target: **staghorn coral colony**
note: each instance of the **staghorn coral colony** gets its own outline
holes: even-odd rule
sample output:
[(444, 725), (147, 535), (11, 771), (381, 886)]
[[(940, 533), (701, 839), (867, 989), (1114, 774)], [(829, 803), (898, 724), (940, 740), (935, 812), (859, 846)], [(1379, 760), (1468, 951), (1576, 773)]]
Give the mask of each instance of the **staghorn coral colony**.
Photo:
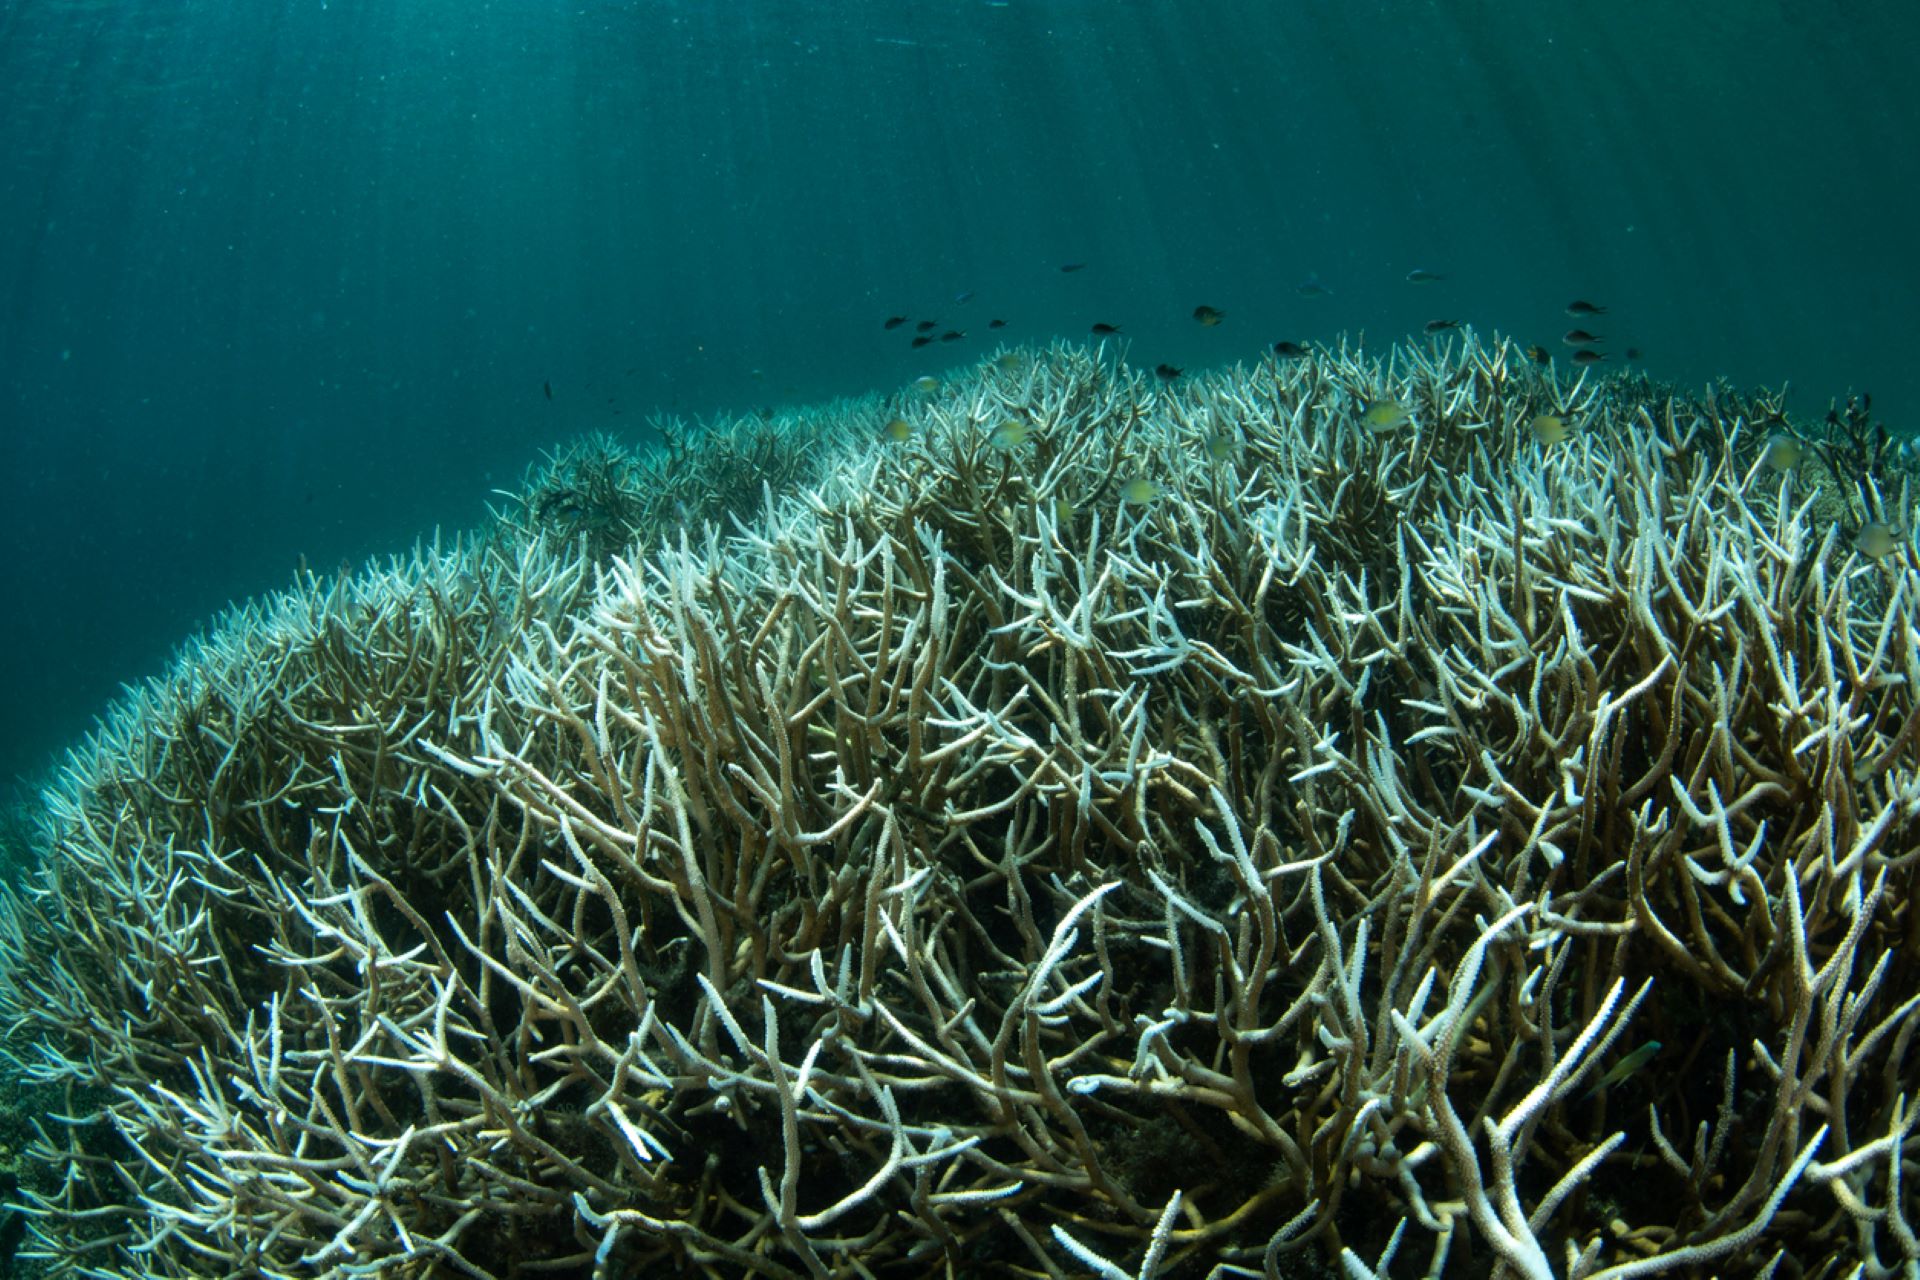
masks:
[(1507, 344), (1468, 337), (1421, 351), (1330, 350), (1158, 387), (1098, 352), (1067, 345), (1000, 359), (931, 392), (751, 425), (665, 460), (590, 441), (538, 468), (489, 536), (298, 589), (233, 613), (109, 718), (43, 800), (43, 869), (3, 915), (5, 1050), (52, 1100), (39, 1120), (27, 1253), (85, 1276), (1297, 1276), (1895, 1276), (1920, 1266), (1911, 1148), (1919, 1104), (1920, 588), (1909, 481), (1883, 447), (1842, 478), (1845, 432), (1779, 466), (1777, 402), (1543, 373)]

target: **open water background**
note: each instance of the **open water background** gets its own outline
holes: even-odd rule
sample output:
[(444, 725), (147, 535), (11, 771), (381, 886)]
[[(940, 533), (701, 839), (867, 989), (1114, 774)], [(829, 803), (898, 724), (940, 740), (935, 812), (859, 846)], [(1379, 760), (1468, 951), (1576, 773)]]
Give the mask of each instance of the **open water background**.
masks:
[[(1675, 381), (1793, 384), (1801, 412), (1860, 387), (1897, 431), (1920, 426), (1915, 209), (1920, 206), (1920, 6), (1909, 0), (1179, 0), (651, 0), (0, 0), (0, 778), (35, 775), (129, 681), (159, 670), (175, 644), (227, 603), (287, 584), (302, 559), (321, 570), (482, 521), (489, 490), (512, 484), (542, 449), (586, 430), (645, 437), (649, 415), (732, 412), (882, 389), (991, 351), (987, 319), (1006, 318), (1008, 342), (1083, 335), (1096, 319), (1125, 327), (1135, 360), (1200, 366), (1253, 357), (1272, 340), (1397, 339), (1440, 317), (1555, 347), (1576, 296), (1612, 308), (1590, 327)], [(893, 313), (969, 332), (915, 353)], [(1189, 318), (1202, 302), (1228, 312), (1212, 330)], [(1333, 292), (1304, 298), (1295, 286), (1313, 274)], [(1414, 267), (1449, 278), (1411, 286)]]

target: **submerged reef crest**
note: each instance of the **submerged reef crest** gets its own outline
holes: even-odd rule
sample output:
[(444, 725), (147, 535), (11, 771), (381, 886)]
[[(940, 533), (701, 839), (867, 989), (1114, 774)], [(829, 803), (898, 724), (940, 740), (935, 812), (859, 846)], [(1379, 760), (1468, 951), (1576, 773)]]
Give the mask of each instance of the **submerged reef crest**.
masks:
[[(1542, 371), (1509, 343), (1466, 334), (1415, 350), (1335, 349), (1162, 383), (1075, 345), (1010, 353), (932, 388), (837, 406), (662, 466), (602, 439), (549, 459), (485, 534), (239, 608), (117, 708), (40, 800), (41, 868), (0, 910), (0, 1008), (15, 1069), (64, 1101), (39, 1119), (26, 1253), (88, 1276), (355, 1275), (1279, 1276), (1298, 1254), (1362, 1275), (1642, 1276), (1670, 1270), (1886, 1277), (1920, 1265), (1911, 1168), (1920, 1006), (1912, 882), (1920, 857), (1920, 577), (1911, 476), (1896, 450), (1783, 470), (1767, 462), (1773, 400)], [(1901, 532), (1879, 555), (1855, 546), (1868, 522)]]

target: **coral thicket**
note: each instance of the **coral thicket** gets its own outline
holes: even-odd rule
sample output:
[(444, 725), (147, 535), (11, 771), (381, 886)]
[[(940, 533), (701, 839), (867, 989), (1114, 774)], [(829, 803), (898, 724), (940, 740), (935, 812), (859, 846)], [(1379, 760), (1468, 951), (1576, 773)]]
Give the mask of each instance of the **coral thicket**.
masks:
[[(1338, 1258), (1351, 1274), (1639, 1275), (1670, 1269), (1881, 1276), (1920, 1266), (1910, 1166), (1920, 1005), (1911, 882), (1920, 856), (1920, 581), (1907, 480), (1882, 450), (1845, 475), (1848, 438), (1792, 426), (1766, 396), (1688, 395), (1633, 379), (1561, 381), (1505, 344), (1468, 338), (1422, 352), (1335, 350), (1157, 385), (1095, 351), (1064, 346), (1001, 358), (935, 389), (733, 427), (730, 446), (659, 459), (601, 440), (555, 455), (485, 535), (295, 589), (232, 613), (117, 709), (44, 796), (42, 869), (0, 917), (7, 1054), (62, 1103), (40, 1118), (29, 1252), (89, 1275), (1266, 1275)], [(1820, 436), (1797, 470), (1768, 463), (1770, 432)], [(1855, 538), (1870, 524), (1902, 531), (1888, 554)]]

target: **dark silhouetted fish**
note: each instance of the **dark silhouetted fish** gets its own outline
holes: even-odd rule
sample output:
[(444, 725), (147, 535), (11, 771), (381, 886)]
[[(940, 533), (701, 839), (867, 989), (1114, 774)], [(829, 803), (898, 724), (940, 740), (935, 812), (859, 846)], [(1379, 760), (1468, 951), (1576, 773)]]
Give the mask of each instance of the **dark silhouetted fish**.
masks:
[(912, 339), (911, 346), (917, 349), (931, 344), (935, 339), (928, 335), (922, 334)]
[(925, 333), (937, 328), (937, 321), (931, 320), (924, 320), (917, 323), (915, 327), (918, 332)]
[(1568, 304), (1564, 311), (1571, 317), (1582, 318), (1606, 314), (1607, 308), (1582, 300), (1576, 300)]
[(1162, 363), (1157, 365), (1154, 371), (1157, 376), (1165, 381), (1170, 381), (1182, 375), (1184, 369), (1167, 363)]
[(543, 391), (545, 398), (549, 401), (553, 401), (553, 393), (550, 381), (543, 381)]
[(1006, 327), (1007, 323), (1004, 319), (995, 319), (989, 320), (988, 329), (1000, 329)]
[(1458, 328), (1461, 322), (1455, 320), (1441, 320), (1428, 321), (1423, 327), (1426, 334), (1432, 335)]
[(1120, 327), (1102, 322), (1096, 322), (1090, 328), (1090, 332), (1095, 335), (1104, 336), (1117, 335), (1121, 333)]
[(1604, 341), (1602, 335), (1595, 335), (1580, 329), (1573, 329), (1563, 335), (1563, 343), (1570, 346), (1583, 346)]
[(902, 316), (890, 316), (884, 323), (883, 328), (889, 330), (895, 329), (907, 322), (908, 317)]
[(1604, 361), (1607, 357), (1601, 353), (1588, 348), (1581, 348), (1573, 353), (1571, 360), (1575, 365), (1588, 366)]
[(1074, 262), (1061, 265), (1058, 269), (1062, 273), (1073, 273), (1083, 270), (1087, 264), (1083, 262)]
[(1272, 352), (1280, 358), (1291, 359), (1303, 357), (1309, 354), (1308, 350), (1304, 345), (1286, 340), (1281, 340), (1272, 344)]
[(940, 341), (945, 342), (950, 342), (962, 339), (965, 335), (964, 331), (949, 330), (940, 335)]
[(1205, 305), (1201, 305), (1196, 307), (1192, 313), (1193, 319), (1205, 327), (1213, 327), (1218, 325), (1225, 319), (1225, 313), (1217, 308)]
[(1538, 344), (1531, 344), (1524, 349), (1524, 354), (1535, 363), (1543, 365), (1550, 364), (1552, 359), (1551, 353), (1546, 349)]

